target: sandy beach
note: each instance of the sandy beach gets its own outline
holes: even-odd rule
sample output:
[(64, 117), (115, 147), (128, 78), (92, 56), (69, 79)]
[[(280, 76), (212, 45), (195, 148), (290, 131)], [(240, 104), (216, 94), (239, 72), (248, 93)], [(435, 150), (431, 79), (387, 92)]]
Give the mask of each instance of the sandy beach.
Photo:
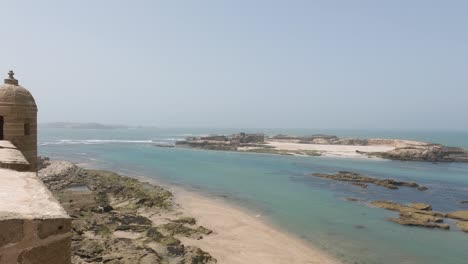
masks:
[[(164, 217), (171, 218), (182, 215), (193, 217), (197, 220), (197, 224), (213, 230), (213, 234), (205, 236), (201, 240), (185, 237), (178, 237), (184, 245), (199, 247), (208, 252), (222, 264), (337, 264), (342, 263), (324, 251), (317, 249), (292, 235), (280, 231), (261, 219), (261, 216), (230, 204), (221, 197), (208, 197), (178, 186), (171, 185), (143, 176), (132, 176), (142, 181), (161, 186), (170, 191), (174, 194), (174, 200), (177, 205), (176, 211), (165, 215)], [(83, 167), (93, 168), (92, 164), (79, 164)], [(161, 219), (161, 215), (155, 218)]]
[(267, 145), (271, 146), (278, 150), (295, 151), (301, 150), (316, 151), (322, 153), (322, 156), (339, 157), (348, 157), (352, 158), (361, 157), (368, 157), (356, 151), (372, 153), (373, 152), (385, 152), (390, 151), (395, 149), (395, 146), (385, 145), (359, 146), (351, 145), (337, 145), (315, 144), (306, 144), (293, 142), (271, 141), (266, 141)]
[(183, 190), (175, 190), (175, 200), (180, 205), (183, 212), (196, 218), (199, 224), (214, 230), (214, 234), (205, 237), (201, 240), (195, 240), (187, 238), (180, 238), (184, 244), (197, 246), (207, 251), (217, 259), (218, 263), (229, 264), (297, 264), (336, 264), (341, 263), (326, 253), (312, 247), (288, 234), (279, 231), (265, 223), (255, 215), (225, 203), (222, 198), (208, 198)]

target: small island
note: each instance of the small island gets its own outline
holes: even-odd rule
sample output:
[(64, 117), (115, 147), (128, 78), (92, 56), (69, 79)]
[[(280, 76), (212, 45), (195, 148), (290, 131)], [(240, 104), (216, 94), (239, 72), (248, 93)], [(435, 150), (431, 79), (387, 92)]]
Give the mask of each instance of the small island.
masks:
[(381, 158), (393, 160), (412, 161), (441, 162), (468, 162), (468, 152), (462, 148), (454, 147), (450, 147), (439, 144), (417, 141), (397, 139), (371, 139), (349, 138), (342, 138), (332, 135), (293, 136), (285, 135), (281, 135), (269, 136), (259, 133), (250, 134), (241, 132), (237, 134), (229, 135), (215, 135), (195, 137), (188, 137), (184, 140), (175, 142), (177, 147), (186, 147), (209, 150), (217, 150), (287, 155), (310, 156), (349, 157)]

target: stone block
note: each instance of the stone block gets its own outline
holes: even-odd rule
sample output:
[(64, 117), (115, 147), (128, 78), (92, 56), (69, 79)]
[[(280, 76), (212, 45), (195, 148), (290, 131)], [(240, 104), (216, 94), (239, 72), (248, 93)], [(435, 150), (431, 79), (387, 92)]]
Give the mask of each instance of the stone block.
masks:
[(63, 234), (71, 231), (71, 219), (44, 219), (42, 220), (38, 220), (37, 232), (40, 239), (44, 239), (52, 235)]
[(71, 245), (71, 241), (70, 237), (65, 239), (60, 240), (40, 246), (26, 249), (19, 255), (17, 263), (20, 264), (71, 264), (71, 251), (70, 249)]
[(24, 235), (23, 227), (24, 221), (21, 219), (8, 219), (4, 220), (0, 220), (0, 247), (2, 247), (10, 243), (14, 243), (18, 242), (22, 240)]

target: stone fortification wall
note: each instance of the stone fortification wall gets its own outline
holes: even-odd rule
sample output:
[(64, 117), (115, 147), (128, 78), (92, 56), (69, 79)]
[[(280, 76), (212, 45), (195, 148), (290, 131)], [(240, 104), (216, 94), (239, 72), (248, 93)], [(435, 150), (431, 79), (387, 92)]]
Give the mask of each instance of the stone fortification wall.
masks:
[(71, 226), (71, 219), (40, 180), (34, 172), (21, 172), (5, 169), (0, 169), (0, 213), (0, 264), (66, 264), (70, 263)]

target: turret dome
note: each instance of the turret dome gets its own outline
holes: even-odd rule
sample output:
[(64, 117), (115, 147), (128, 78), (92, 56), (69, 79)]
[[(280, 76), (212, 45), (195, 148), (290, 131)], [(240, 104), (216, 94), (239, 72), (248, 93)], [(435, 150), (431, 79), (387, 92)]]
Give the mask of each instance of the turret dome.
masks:
[(35, 101), (31, 93), (26, 89), (18, 84), (18, 80), (13, 78), (14, 72), (10, 71), (8, 79), (5, 79), (5, 84), (0, 85), (0, 105), (19, 106), (25, 106), (30, 107), (37, 108)]

